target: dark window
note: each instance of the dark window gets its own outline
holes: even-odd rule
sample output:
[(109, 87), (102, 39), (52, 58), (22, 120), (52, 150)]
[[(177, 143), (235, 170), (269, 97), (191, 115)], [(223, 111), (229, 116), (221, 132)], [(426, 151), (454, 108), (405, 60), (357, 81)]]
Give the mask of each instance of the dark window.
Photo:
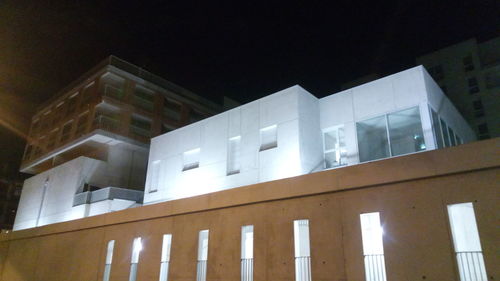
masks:
[(438, 81), (443, 79), (444, 77), (444, 73), (441, 65), (437, 65), (429, 68), (429, 73), (433, 78), (434, 80)]
[(479, 86), (476, 78), (474, 77), (472, 77), (468, 79), (468, 89), (470, 94), (474, 94), (478, 92), (479, 92)]
[(489, 132), (488, 127), (486, 123), (481, 123), (483, 124), (479, 124), (477, 127), (479, 135), (479, 139), (485, 139), (489, 138)]
[(163, 114), (166, 118), (177, 121), (181, 119), (181, 109), (182, 105), (174, 100), (166, 99), (165, 98), (164, 103)]
[(474, 66), (472, 58), (472, 56), (470, 55), (463, 58), (463, 64), (465, 72), (474, 70)]

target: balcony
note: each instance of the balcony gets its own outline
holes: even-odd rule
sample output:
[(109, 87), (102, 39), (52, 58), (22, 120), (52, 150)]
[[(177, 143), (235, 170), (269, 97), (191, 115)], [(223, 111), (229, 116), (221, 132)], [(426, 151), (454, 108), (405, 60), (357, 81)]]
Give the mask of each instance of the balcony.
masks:
[(137, 95), (134, 95), (133, 98), (133, 105), (148, 112), (152, 112), (154, 107), (154, 105), (153, 101)]
[(120, 121), (112, 117), (104, 115), (98, 115), (94, 120), (94, 128), (96, 129), (100, 129), (116, 133), (119, 133), (120, 129)]
[(102, 94), (103, 96), (122, 101), (124, 97), (124, 90), (109, 84), (105, 84), (103, 90)]

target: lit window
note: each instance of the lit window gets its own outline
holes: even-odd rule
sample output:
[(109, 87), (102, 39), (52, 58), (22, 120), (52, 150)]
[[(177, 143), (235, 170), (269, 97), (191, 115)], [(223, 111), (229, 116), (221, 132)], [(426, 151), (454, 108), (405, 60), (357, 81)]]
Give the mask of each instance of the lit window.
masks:
[(228, 143), (227, 160), (227, 175), (229, 175), (236, 174), (240, 172), (240, 150), (241, 136), (230, 138)]
[(131, 259), (131, 263), (130, 270), (129, 281), (134, 281), (136, 280), (137, 272), (137, 268), (139, 260), (140, 252), (142, 250), (142, 246), (141, 237), (138, 237), (134, 239)]
[(151, 169), (151, 179), (149, 185), (149, 191), (150, 193), (155, 192), (158, 190), (159, 178), (160, 169), (160, 165), (161, 161), (159, 160), (155, 160), (157, 161), (153, 161)]
[(171, 245), (172, 241), (172, 234), (164, 234), (163, 237), (162, 252), (161, 259), (160, 276), (159, 281), (168, 281), (168, 274), (170, 258)]
[(448, 205), (448, 211), (454, 246), (460, 278), (461, 281), (484, 281), (488, 280), (486, 272), (482, 250), (474, 212), (473, 203), (465, 203)]
[(198, 253), (197, 274), (197, 281), (206, 281), (207, 265), (208, 253), (209, 231), (210, 230), (203, 230), (199, 232), (198, 249)]
[(136, 85), (134, 92), (133, 99), (133, 105), (142, 109), (150, 112), (153, 111), (154, 103), (154, 92), (139, 85)]
[(253, 281), (253, 231), (254, 233), (253, 225), (242, 226), (241, 237), (241, 281)]
[(324, 150), (325, 168), (331, 168), (348, 164), (346, 163), (347, 152), (345, 140), (344, 127), (340, 126), (328, 131), (323, 133)]
[(200, 148), (198, 148), (183, 153), (183, 171), (185, 171), (197, 168), (199, 167), (199, 160)]
[(260, 130), (260, 143), (261, 143), (260, 147), (260, 151), (265, 151), (263, 150), (271, 149), (277, 147), (277, 125), (274, 125), (267, 127)]
[(383, 229), (380, 223), (380, 217), (379, 212), (374, 212), (372, 213), (366, 213), (360, 215), (362, 238), (364, 260), (365, 274), (366, 281), (385, 281), (386, 279), (385, 263), (383, 245)]
[(296, 281), (311, 281), (311, 265), (310, 250), (309, 227), (309, 220), (294, 220), (294, 236), (295, 258), (295, 269)]
[(106, 256), (104, 272), (103, 281), (109, 281), (113, 254), (114, 245), (115, 241), (113, 240), (112, 240), (108, 242), (107, 247), (107, 252)]

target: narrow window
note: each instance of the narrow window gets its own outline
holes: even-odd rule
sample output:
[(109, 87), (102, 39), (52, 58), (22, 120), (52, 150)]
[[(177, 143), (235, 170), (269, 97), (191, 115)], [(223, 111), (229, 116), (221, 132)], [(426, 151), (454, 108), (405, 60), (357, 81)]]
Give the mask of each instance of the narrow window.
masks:
[(484, 108), (481, 99), (479, 99), (474, 101), (473, 102), (474, 116), (477, 117), (483, 117), (485, 115), (484, 110)]
[(474, 66), (472, 57), (473, 56), (469, 55), (463, 58), (463, 65), (464, 69), (466, 72), (474, 70)]
[(309, 235), (309, 220), (294, 220), (294, 235), (295, 257), (295, 269), (296, 281), (312, 281), (311, 272), (310, 246)]
[(361, 227), (365, 272), (366, 281), (385, 281), (386, 279), (385, 263), (383, 245), (383, 229), (380, 223), (380, 219), (379, 212), (375, 212), (371, 213), (360, 214)]
[(472, 77), (468, 79), (468, 88), (469, 94), (474, 94), (479, 92), (480, 91), (477, 79), (474, 77)]
[(388, 114), (388, 122), (390, 141), (391, 156), (395, 156), (425, 150), (426, 146), (424, 140), (419, 109), (419, 107), (414, 107), (412, 108)]
[(455, 135), (454, 132), (451, 127), (448, 127), (448, 128), (450, 139), (451, 146), (455, 146), (456, 144), (455, 138), (454, 135)]
[(151, 169), (151, 177), (149, 191), (150, 193), (155, 192), (158, 190), (159, 179), (160, 165), (161, 161), (159, 160), (155, 160), (157, 161), (153, 161)]
[(183, 153), (183, 171), (185, 171), (197, 168), (199, 167), (199, 160), (200, 148), (198, 148)]
[(241, 136), (230, 138), (228, 143), (227, 162), (227, 175), (229, 175), (236, 174), (240, 172), (240, 150)]
[(160, 274), (159, 281), (168, 281), (168, 274), (170, 258), (170, 254), (172, 239), (172, 234), (166, 234), (164, 235), (163, 236), (163, 241), (162, 248), (161, 261)]
[(136, 280), (137, 272), (137, 268), (139, 260), (140, 252), (142, 250), (142, 246), (141, 237), (138, 237), (134, 239), (131, 259), (131, 263), (130, 270), (129, 281), (134, 281)]
[(437, 144), (437, 148), (443, 148), (444, 146), (441, 128), (440, 127), (439, 117), (437, 113), (431, 108), (430, 108), (432, 120), (432, 126), (436, 143)]
[(208, 253), (209, 231), (210, 230), (203, 230), (199, 232), (198, 251), (197, 273), (197, 281), (206, 281), (206, 276)]
[(483, 124), (479, 124), (477, 127), (479, 135), (479, 138), (480, 140), (489, 138), (489, 131), (488, 127), (486, 123), (481, 123)]
[(441, 127), (443, 135), (443, 136), (445, 147), (450, 147), (450, 142), (448, 130), (447, 124), (441, 119), (440, 118)]
[(346, 147), (344, 130), (344, 126), (340, 126), (328, 131), (323, 133), (324, 148), (324, 152), (325, 168), (331, 168), (346, 165), (347, 151)]
[(253, 225), (242, 226), (241, 237), (241, 281), (252, 281), (253, 279)]
[(448, 205), (448, 211), (451, 230), (460, 278), (461, 281), (487, 281), (487, 277), (480, 240), (474, 212), (473, 204), (469, 202), (465, 203)]
[(107, 247), (107, 251), (105, 263), (104, 273), (103, 277), (103, 281), (109, 281), (111, 268), (113, 253), (115, 240), (112, 240), (108, 242)]
[(389, 157), (390, 155), (388, 142), (387, 125), (385, 116), (381, 116), (357, 123), (357, 130), (359, 153), (360, 162), (362, 162), (384, 158)]
[(273, 125), (268, 127), (267, 127), (260, 130), (260, 143), (261, 143), (260, 147), (260, 151), (262, 151), (270, 149), (277, 147), (277, 125)]

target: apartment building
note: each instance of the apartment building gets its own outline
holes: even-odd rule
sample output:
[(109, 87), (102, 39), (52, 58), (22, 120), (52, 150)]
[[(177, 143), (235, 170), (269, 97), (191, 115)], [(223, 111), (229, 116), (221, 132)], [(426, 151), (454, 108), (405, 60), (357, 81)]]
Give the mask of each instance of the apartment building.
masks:
[(16, 221), (17, 227), (31, 227), (139, 205), (142, 201), (142, 192), (144, 187), (150, 138), (200, 120), (221, 111), (222, 107), (191, 92), (114, 56), (110, 56), (62, 90), (42, 106), (33, 117), (20, 172), (36, 174), (25, 181)]
[(475, 131), (479, 139), (483, 139), (500, 136), (500, 36), (484, 42), (479, 42), (474, 38), (421, 56), (416, 59), (417, 64), (421, 64), (425, 66), (434, 79)]

